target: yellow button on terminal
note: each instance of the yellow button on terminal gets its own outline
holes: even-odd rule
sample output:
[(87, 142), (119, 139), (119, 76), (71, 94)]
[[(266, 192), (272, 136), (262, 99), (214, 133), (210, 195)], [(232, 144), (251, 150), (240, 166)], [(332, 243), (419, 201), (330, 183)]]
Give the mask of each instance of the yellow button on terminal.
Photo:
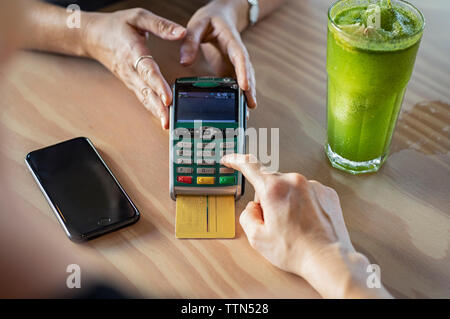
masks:
[(197, 184), (214, 184), (214, 182), (215, 178), (213, 177), (197, 177)]

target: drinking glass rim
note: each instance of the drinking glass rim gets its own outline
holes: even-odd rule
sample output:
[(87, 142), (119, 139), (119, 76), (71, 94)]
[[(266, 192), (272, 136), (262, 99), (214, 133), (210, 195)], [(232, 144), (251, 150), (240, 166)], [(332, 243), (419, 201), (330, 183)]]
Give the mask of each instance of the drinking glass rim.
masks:
[[(402, 2), (408, 5), (418, 12), (421, 19), (422, 24), (420, 28), (414, 33), (403, 38), (397, 39), (392, 39), (388, 41), (382, 41), (374, 39), (363, 38), (366, 42), (373, 43), (387, 43), (394, 44), (412, 39), (422, 33), (423, 33), (425, 26), (425, 18), (421, 11), (415, 6), (411, 3), (407, 1), (403, 0), (393, 0), (397, 2)], [(361, 37), (355, 36), (345, 31), (336, 24), (334, 20), (331, 16), (331, 11), (334, 7), (336, 5), (341, 2), (346, 1), (351, 1), (349, 0), (337, 0), (332, 3), (328, 9), (328, 20), (335, 29), (344, 34), (348, 37), (354, 39), (352, 40), (357, 40), (361, 41)], [(366, 0), (369, 2), (371, 0)]]

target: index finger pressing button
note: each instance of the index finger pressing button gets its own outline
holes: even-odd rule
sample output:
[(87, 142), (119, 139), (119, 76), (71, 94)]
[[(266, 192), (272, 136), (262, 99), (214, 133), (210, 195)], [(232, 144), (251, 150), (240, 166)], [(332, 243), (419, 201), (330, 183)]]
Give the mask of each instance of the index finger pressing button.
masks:
[(258, 161), (255, 156), (247, 154), (248, 155), (240, 154), (233, 154), (224, 156), (222, 160), (224, 165), (240, 171), (254, 187), (257, 192), (261, 191), (263, 190), (262, 186), (264, 185), (264, 178), (260, 170), (261, 165)]

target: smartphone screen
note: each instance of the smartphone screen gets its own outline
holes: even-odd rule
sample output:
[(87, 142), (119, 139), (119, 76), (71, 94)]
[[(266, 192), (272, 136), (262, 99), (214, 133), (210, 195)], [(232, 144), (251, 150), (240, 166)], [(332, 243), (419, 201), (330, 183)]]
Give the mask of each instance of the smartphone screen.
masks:
[(67, 234), (71, 239), (76, 241), (85, 240), (119, 228), (137, 221), (139, 217), (139, 212), (100, 156), (89, 139), (80, 137), (51, 146), (29, 153), (26, 158), (26, 162)]

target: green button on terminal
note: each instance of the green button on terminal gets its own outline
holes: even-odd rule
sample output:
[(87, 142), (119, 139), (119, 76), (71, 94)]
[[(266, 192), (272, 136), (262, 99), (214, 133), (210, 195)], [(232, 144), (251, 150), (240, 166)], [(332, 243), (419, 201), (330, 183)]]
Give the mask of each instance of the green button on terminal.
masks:
[(235, 177), (233, 176), (221, 176), (219, 179), (219, 183), (222, 184), (234, 184), (235, 182)]

